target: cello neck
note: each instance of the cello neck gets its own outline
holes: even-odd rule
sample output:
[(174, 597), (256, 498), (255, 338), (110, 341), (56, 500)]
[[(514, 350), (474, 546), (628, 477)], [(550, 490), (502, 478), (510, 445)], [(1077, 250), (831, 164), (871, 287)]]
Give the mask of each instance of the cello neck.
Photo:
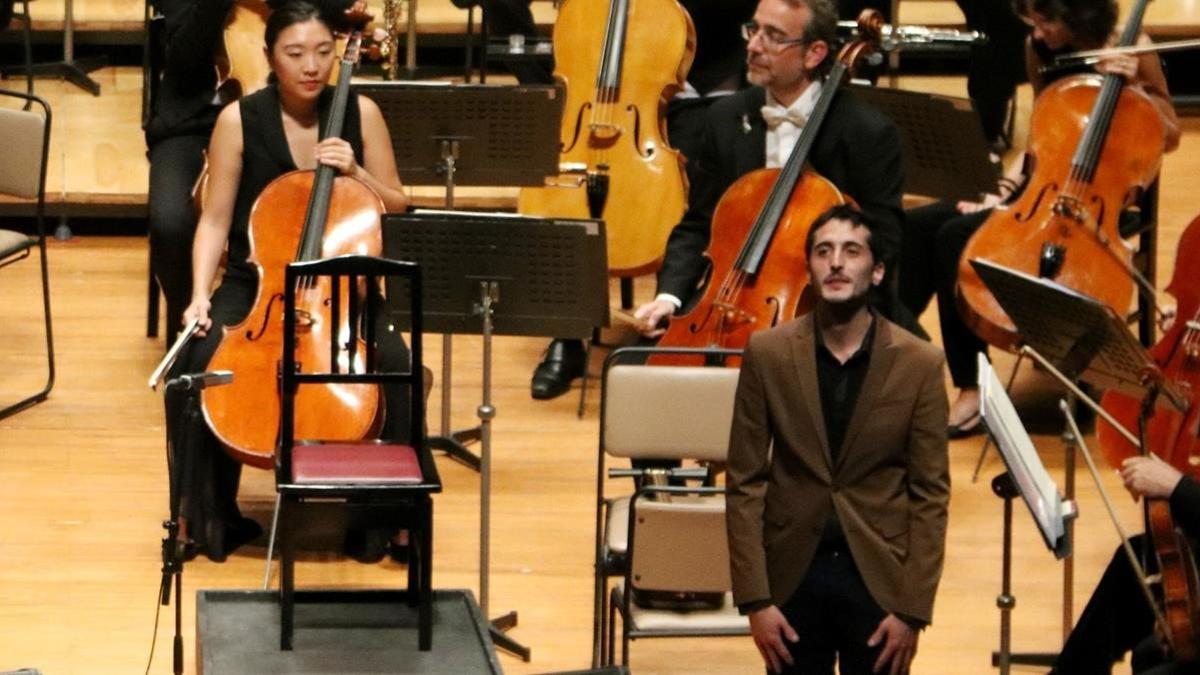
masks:
[[(310, 196), (296, 260), (301, 261), (316, 260), (320, 257), (334, 180), (337, 176), (337, 169), (320, 163), (316, 168), (312, 191)], [(342, 137), (353, 69), (358, 57), (362, 34), (357, 31), (351, 35), (340, 63), (338, 81), (334, 91), (327, 121), (320, 138)]]
[(803, 173), (820, 129), (835, 96), (848, 70), (848, 65), (839, 60), (835, 63), (821, 89), (820, 96), (797, 141), (756, 220), (735, 264), (738, 269), (749, 274), (757, 273), (765, 256), (767, 248), (780, 221), (786, 210), (789, 199)]
[(629, 4), (630, 0), (610, 0), (600, 64), (597, 74), (596, 85), (597, 100), (616, 100), (621, 80), (622, 62), (627, 24)]
[[(1086, 184), (1091, 182), (1099, 163), (1100, 157), (1120, 96), (1125, 84), (1124, 78), (1118, 75), (1105, 74), (1101, 90), (1093, 106), (1088, 125), (1072, 158), (1071, 178)], [(1140, 32), (1148, 0), (1138, 0), (1131, 10), (1117, 46), (1128, 46), (1135, 43)]]

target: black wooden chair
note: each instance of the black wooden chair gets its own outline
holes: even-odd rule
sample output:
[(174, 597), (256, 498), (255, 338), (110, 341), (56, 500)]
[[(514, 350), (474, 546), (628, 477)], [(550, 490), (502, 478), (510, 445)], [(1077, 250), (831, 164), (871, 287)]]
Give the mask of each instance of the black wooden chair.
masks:
[[(417, 264), (362, 256), (342, 256), (330, 259), (288, 265), (285, 276), (284, 321), (280, 447), (276, 454), (277, 513), (281, 561), (281, 649), (290, 650), (293, 643), (294, 607), (297, 602), (347, 602), (398, 599), (418, 608), (418, 641), (421, 651), (432, 647), (432, 494), (441, 491), (441, 481), (425, 439), (421, 324), (420, 273)], [(295, 591), (294, 564), (299, 521), (310, 505), (325, 508), (332, 504), (348, 510), (359, 526), (409, 530), (408, 589), (401, 591), (341, 592)], [(297, 388), (332, 383), (408, 386), (411, 405), (408, 443), (397, 443), (386, 440), (350, 442), (295, 438)], [(296, 330), (309, 330), (313, 317), (297, 317), (296, 304), (297, 288), (323, 276), (329, 280), (333, 326), (339, 325), (337, 316), (349, 316), (350, 335), (330, 336), (332, 351), (351, 344), (335, 358), (329, 372), (313, 372), (311, 365), (296, 363)], [(374, 288), (385, 278), (400, 278), (410, 290), (410, 364), (405, 372), (385, 372), (375, 365), (375, 317), (385, 309), (376, 292), (368, 292), (361, 302), (355, 289)], [(351, 289), (348, 302), (339, 301), (339, 289)], [(365, 352), (356, 348), (360, 333), (365, 339)], [(355, 367), (356, 358), (366, 366)]]

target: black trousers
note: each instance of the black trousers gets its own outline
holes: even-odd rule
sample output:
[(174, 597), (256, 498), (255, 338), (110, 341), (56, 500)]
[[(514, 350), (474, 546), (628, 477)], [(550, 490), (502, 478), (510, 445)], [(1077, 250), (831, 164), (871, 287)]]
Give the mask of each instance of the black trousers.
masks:
[[(177, 468), (182, 469), (177, 488), (181, 490), (181, 514), (189, 521), (189, 535), (198, 549), (219, 556), (225, 551), (225, 535), (242, 517), (236, 500), (242, 465), (228, 454), (201, 416), (195, 414), (185, 392), (169, 390), (165, 398), (167, 431), (171, 439)], [(240, 323), (252, 308), (257, 290), (257, 280), (247, 269), (235, 268), (225, 276), (212, 298), (210, 313), (214, 327), (205, 337), (191, 342), (172, 368), (170, 377), (204, 371), (221, 342), (221, 327)], [(385, 389), (385, 422), (382, 433), (383, 438), (405, 443), (409, 440), (410, 392), (406, 386)], [(376, 324), (377, 353), (381, 368), (400, 371), (408, 367), (409, 353), (402, 336), (388, 327), (384, 311)]]
[(870, 647), (866, 643), (886, 614), (870, 594), (845, 543), (839, 546), (823, 546), (817, 553), (806, 576), (794, 594), (780, 609), (799, 637), (799, 642), (789, 644), (794, 665), (785, 668), (785, 673), (797, 675), (833, 675), (835, 660), (842, 675), (869, 675), (882, 646)]
[(989, 37), (985, 43), (972, 45), (968, 77), (968, 93), (980, 118), (985, 137), (990, 143), (1002, 137), (1010, 98), (1014, 95), (1017, 84), (1025, 79), (1024, 62), (1024, 43), (1028, 29), (1015, 14), (1009, 0), (955, 0), (964, 15), (968, 29), (985, 33)]
[[(1052, 672), (1058, 675), (1099, 675), (1111, 672), (1113, 664), (1127, 652), (1134, 650), (1132, 665), (1134, 673), (1146, 672), (1153, 668), (1155, 673), (1189, 672), (1185, 670), (1172, 670), (1172, 664), (1166, 664), (1153, 636), (1154, 618), (1144, 595), (1139, 588), (1140, 583), (1123, 550), (1118, 547), (1056, 661)], [(1144, 536), (1139, 535), (1129, 539), (1134, 551), (1140, 555), (1147, 543)], [(1146, 573), (1155, 573), (1152, 566)]]
[(203, 150), (207, 147), (209, 136), (205, 133), (169, 137), (155, 142), (149, 149), (149, 161), (148, 224), (151, 268), (163, 292), (166, 301), (167, 335), (170, 339), (180, 330), (182, 314), (191, 301), (191, 261), (192, 245), (198, 219), (190, 193), (203, 166)]
[(977, 352), (987, 352), (987, 345), (965, 325), (958, 310), (956, 295), (959, 261), (969, 239), (992, 211), (963, 215), (958, 213), (954, 204), (939, 202), (906, 212), (898, 279), (900, 300), (915, 317), (922, 314), (935, 294), (938, 299), (939, 319), (947, 362), (954, 385), (959, 388), (977, 386)]

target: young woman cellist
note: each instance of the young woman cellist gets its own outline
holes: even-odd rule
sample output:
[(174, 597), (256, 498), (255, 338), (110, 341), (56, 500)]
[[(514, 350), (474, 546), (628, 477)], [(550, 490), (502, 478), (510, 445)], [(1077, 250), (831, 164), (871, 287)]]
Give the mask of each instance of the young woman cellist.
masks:
[[(899, 274), (900, 298), (916, 316), (922, 312), (936, 293), (942, 337), (954, 386), (960, 390), (951, 407), (948, 430), (952, 439), (981, 431), (975, 353), (986, 352), (987, 344), (970, 330), (961, 317), (956, 296), (960, 258), (968, 242), (997, 205), (1013, 196), (1027, 178), (1024, 155), (1017, 158), (993, 192), (978, 202), (937, 203), (908, 211), (906, 217)], [(1092, 67), (1043, 71), (1060, 54), (1098, 48), (1114, 42), (1118, 8), (1114, 0), (1014, 0), (1014, 10), (1032, 30), (1025, 49), (1026, 67), (1036, 100), (1049, 85), (1064, 77), (1089, 71)], [(1093, 66), (1096, 72), (1118, 75), (1149, 96), (1164, 126), (1163, 152), (1173, 151), (1179, 142), (1180, 130), (1158, 54), (1149, 53), (1138, 55), (1111, 55)], [(1143, 33), (1138, 42), (1149, 40)]]
[[(283, 3), (272, 11), (265, 30), (265, 50), (272, 73), (271, 85), (226, 107), (219, 115), (209, 147), (210, 174), (207, 195), (193, 244), (193, 300), (184, 313), (184, 322), (199, 321), (198, 336), (173, 368), (174, 374), (203, 372), (221, 340), (221, 327), (239, 323), (254, 305), (259, 277), (252, 263), (248, 227), (250, 213), (260, 193), (274, 179), (295, 169), (313, 169), (319, 164), (332, 166), (342, 174), (358, 178), (377, 193), (387, 211), (403, 211), (409, 204), (397, 172), (388, 131), (378, 106), (364, 97), (350, 96), (342, 138), (318, 139), (333, 96), (326, 84), (336, 60), (334, 25), (341, 17), (324, 16), (316, 5), (301, 0)], [(186, 445), (194, 449), (193, 465), (198, 469), (183, 511), (194, 546), (216, 562), (261, 533), (260, 525), (242, 516), (235, 501), (241, 466), (225, 452), (203, 420), (184, 417), (182, 395), (176, 394), (167, 399), (168, 421), (176, 448)], [(407, 362), (407, 350), (400, 335), (383, 326), (377, 327), (379, 358), (399, 364)], [(404, 396), (386, 396), (387, 422), (384, 433), (400, 439), (407, 424), (407, 402)], [(218, 265), (227, 246), (229, 259), (218, 289), (212, 291)]]

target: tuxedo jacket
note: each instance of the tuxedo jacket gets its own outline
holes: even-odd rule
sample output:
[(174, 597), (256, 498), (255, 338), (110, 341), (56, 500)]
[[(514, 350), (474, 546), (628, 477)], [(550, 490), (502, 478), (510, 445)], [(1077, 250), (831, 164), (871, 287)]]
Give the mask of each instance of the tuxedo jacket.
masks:
[(943, 352), (877, 315), (867, 372), (840, 450), (835, 455), (828, 446), (817, 374), (814, 322), (812, 313), (751, 336), (741, 368), (729, 446), (727, 485), (727, 521), (734, 599), (738, 605), (769, 599), (780, 607), (791, 597), (807, 573), (831, 510), (835, 511), (854, 560), (871, 595), (885, 611), (930, 622), (935, 593), (942, 569), (949, 489), (946, 425), (948, 405), (943, 382)]
[[(658, 292), (675, 295), (688, 307), (698, 296), (697, 290), (709, 266), (703, 254), (709, 244), (712, 214), (723, 193), (742, 175), (765, 166), (766, 125), (760, 112), (767, 95), (762, 87), (752, 87), (718, 100), (707, 111), (700, 154), (689, 160), (690, 191), (688, 208), (682, 221), (672, 230), (658, 277)], [(844, 89), (838, 93), (821, 128), (809, 160), (813, 169), (855, 200), (865, 213), (877, 224), (886, 259), (899, 250), (903, 212), (901, 206), (903, 178), (900, 137), (894, 123), (882, 113)]]

